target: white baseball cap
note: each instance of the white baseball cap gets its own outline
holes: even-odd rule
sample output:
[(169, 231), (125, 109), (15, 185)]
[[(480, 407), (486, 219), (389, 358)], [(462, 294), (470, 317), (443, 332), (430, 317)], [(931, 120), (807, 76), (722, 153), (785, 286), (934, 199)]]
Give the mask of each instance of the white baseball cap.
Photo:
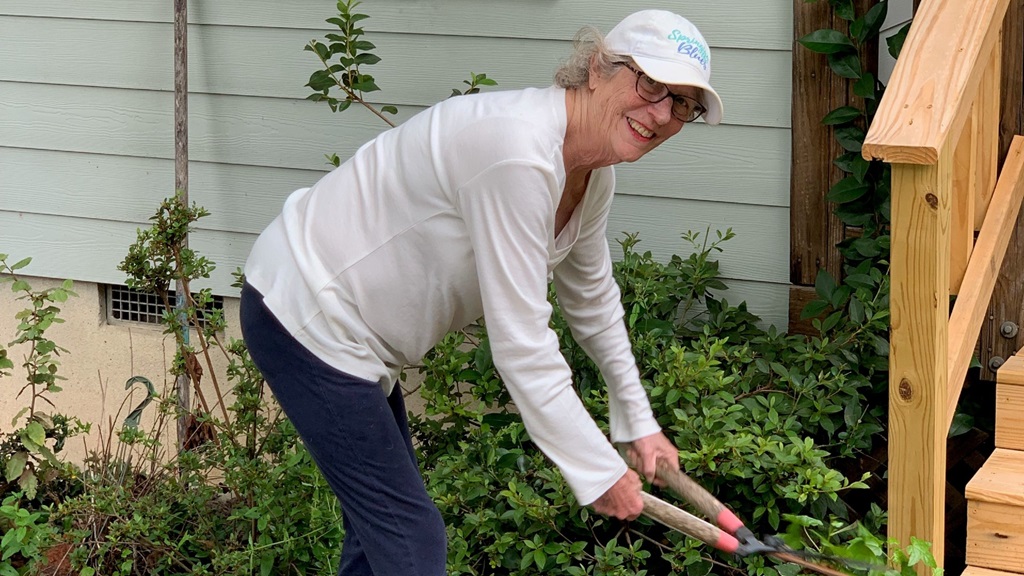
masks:
[(611, 53), (631, 57), (642, 70), (652, 79), (668, 85), (694, 86), (703, 89), (703, 104), (707, 110), (704, 116), (706, 124), (716, 125), (722, 120), (723, 104), (718, 94), (710, 85), (711, 64), (709, 47), (698, 29), (686, 18), (665, 10), (644, 10), (629, 15), (613, 28), (605, 37), (606, 46)]

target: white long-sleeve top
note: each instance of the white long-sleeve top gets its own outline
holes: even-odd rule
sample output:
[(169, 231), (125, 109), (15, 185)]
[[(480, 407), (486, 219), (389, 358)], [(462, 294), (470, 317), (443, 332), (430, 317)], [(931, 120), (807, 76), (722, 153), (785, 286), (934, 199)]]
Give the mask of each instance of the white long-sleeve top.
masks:
[(566, 180), (562, 151), (567, 122), (564, 90), (555, 87), (457, 97), (435, 105), (360, 147), (354, 156), (312, 186), (292, 193), (280, 214), (259, 237), (245, 266), (246, 279), (265, 296), (265, 305), (300, 343), (329, 365), (355, 376), (378, 382), (389, 393), (402, 367), (416, 362), (446, 334), (485, 317), (493, 358), (533, 440), (558, 467), (581, 503), (591, 504), (623, 475), (627, 467), (585, 409), (572, 384), (572, 375), (549, 323), (552, 310), (547, 298), (548, 280), (553, 276), (557, 297), (577, 341), (595, 361), (609, 387), (611, 441), (626, 442), (660, 431), (639, 378), (625, 326), (605, 233), (614, 187), (614, 172), (610, 167), (593, 171), (585, 195), (562, 231), (555, 237), (555, 214)]

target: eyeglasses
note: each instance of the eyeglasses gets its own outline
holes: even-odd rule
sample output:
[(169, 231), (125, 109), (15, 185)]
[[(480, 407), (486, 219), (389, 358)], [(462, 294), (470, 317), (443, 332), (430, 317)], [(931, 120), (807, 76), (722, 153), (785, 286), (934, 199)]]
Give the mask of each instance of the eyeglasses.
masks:
[(685, 123), (695, 121), (707, 111), (705, 107), (695, 99), (690, 97), (671, 93), (666, 85), (651, 78), (643, 72), (626, 63), (621, 64), (637, 75), (635, 90), (641, 98), (650, 103), (657, 103), (668, 97), (672, 97), (672, 115), (678, 120)]

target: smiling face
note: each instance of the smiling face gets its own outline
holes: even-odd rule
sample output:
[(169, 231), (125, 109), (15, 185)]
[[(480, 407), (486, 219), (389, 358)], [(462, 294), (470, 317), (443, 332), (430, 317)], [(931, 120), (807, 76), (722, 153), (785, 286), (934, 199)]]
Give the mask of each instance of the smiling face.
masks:
[[(637, 75), (626, 66), (616, 66), (614, 74), (602, 77), (595, 69), (591, 71), (589, 86), (591, 90), (590, 107), (592, 111), (590, 133), (599, 136), (598, 140), (604, 149), (601, 154), (610, 164), (635, 161), (681, 130), (685, 123), (672, 116), (672, 97), (656, 103), (645, 101), (636, 91)], [(669, 90), (674, 94), (700, 100), (701, 90), (690, 86), (669, 86)]]

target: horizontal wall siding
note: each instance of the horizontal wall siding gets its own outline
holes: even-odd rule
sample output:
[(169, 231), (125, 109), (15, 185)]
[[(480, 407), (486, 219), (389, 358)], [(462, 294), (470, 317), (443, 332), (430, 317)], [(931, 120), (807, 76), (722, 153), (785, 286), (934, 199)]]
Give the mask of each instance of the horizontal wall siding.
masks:
[[(173, 91), (172, 49), (173, 33), (171, 24), (10, 17), (0, 22), (0, 80)], [(481, 72), (481, 66), (501, 70), (500, 87), (510, 89), (537, 85), (538, 80), (550, 80), (553, 71), (572, 47), (569, 41), (540, 40), (525, 42), (520, 39), (381, 33), (373, 36), (381, 62), (372, 68), (382, 91), (371, 95), (373, 100), (390, 104), (424, 106), (445, 97), (473, 71)], [(189, 30), (189, 88), (191, 92), (303, 99), (311, 92), (304, 86), (318, 59), (302, 49), (306, 42), (323, 35), (317, 30), (192, 25)], [(715, 88), (728, 104), (727, 123), (740, 125), (786, 127), (790, 124), (790, 52), (722, 48), (714, 53)], [(764, 78), (757, 91), (749, 90), (750, 77)], [(443, 69), (424, 66), (423, 62), (444, 61)], [(89, 46), (87, 51), (66, 51), (66, 46)], [(481, 53), (489, 54), (486, 63), (480, 62)]]
[[(27, 271), (36, 276), (105, 283), (123, 283), (123, 275), (115, 269), (136, 237), (138, 225), (108, 220), (95, 220), (78, 217), (20, 213), (0, 211), (0, 228), (3, 232), (3, 250), (16, 259), (29, 255), (33, 257), (33, 262)], [(190, 235), (190, 246), (209, 258), (217, 265), (209, 280), (197, 282), (197, 287), (220, 287), (219, 291), (234, 294), (228, 287), (234, 280), (232, 273), (243, 264), (256, 234), (201, 230)], [(783, 327), (787, 322), (786, 310), (776, 305), (788, 298), (788, 283), (733, 279), (728, 282), (730, 289), (721, 294), (734, 304), (747, 300), (750, 309), (772, 324)], [(638, 249), (651, 251), (663, 259), (685, 247), (678, 234), (663, 233), (643, 236)], [(715, 224), (722, 229), (729, 225), (740, 230), (740, 236), (725, 246), (737, 253), (750, 248), (752, 235), (744, 233), (757, 224), (724, 213)], [(610, 237), (621, 240), (622, 233), (612, 231), (637, 229), (635, 218), (624, 224), (621, 217), (610, 222)], [(639, 219), (657, 219), (646, 206), (633, 207), (627, 204), (624, 211), (637, 213)], [(613, 254), (621, 254), (620, 248), (615, 244)], [(732, 263), (743, 268), (748, 261)], [(783, 212), (775, 220), (786, 218)]]
[[(100, 282), (124, 282), (116, 266), (161, 199), (173, 193), (173, 82), (170, 2), (158, 1), (83, 0), (66, 4), (5, 0), (0, 6), (0, 244), (0, 252), (34, 256), (33, 274)], [(778, 0), (737, 0), (732, 2), (666, 6), (689, 16), (706, 34), (714, 50), (714, 82), (726, 103), (725, 124), (714, 128), (698, 122), (639, 162), (617, 167), (619, 188), (608, 233), (612, 242), (627, 231), (639, 231), (643, 247), (660, 258), (690, 252), (679, 237), (684, 231), (733, 228), (738, 234), (720, 257), (731, 286), (730, 301), (745, 300), (770, 323), (786, 324), (792, 3)], [(386, 126), (361, 107), (333, 116), (325, 105), (305, 101), (305, 84), (317, 61), (303, 46), (329, 30), (323, 19), (333, 16), (333, 3), (222, 0), (190, 3), (189, 60), (190, 197), (212, 213), (201, 221), (192, 243), (220, 266), (209, 284), (219, 293), (232, 294), (230, 271), (242, 264), (256, 234), (275, 216), (288, 192), (316, 181), (326, 171), (325, 152), (347, 157)], [(372, 69), (383, 90), (373, 94), (375, 103), (399, 105), (399, 122), (449, 94), (473, 70), (497, 79), (501, 89), (548, 85), (557, 63), (569, 53), (573, 32), (584, 23), (606, 30), (627, 13), (650, 4), (569, 0), (524, 7), (519, 3), (487, 3), (476, 0), (374, 0), (360, 6), (371, 18), (363, 22), (383, 61)]]
[[(173, 159), (173, 94), (166, 92), (0, 82), (0, 135), (5, 147), (104, 154), (116, 156)], [(326, 108), (307, 101), (200, 94), (190, 96), (190, 158), (194, 161), (323, 171), (327, 168), (323, 154), (335, 152), (344, 158), (379, 132), (382, 122), (358, 106), (335, 116)], [(678, 197), (775, 206), (788, 206), (789, 131), (759, 127), (725, 125), (713, 127), (697, 122), (635, 164), (617, 166), (622, 193)], [(5, 195), (34, 197), (35, 191), (10, 190)], [(402, 107), (399, 120), (420, 108)], [(309, 182), (304, 180), (280, 192), (286, 193)], [(173, 186), (173, 171), (167, 184)]]
[[(792, 5), (790, 0), (731, 0), (727, 2), (688, 2), (656, 3), (631, 0), (616, 2), (596, 0), (561, 0), (557, 2), (486, 2), (479, 0), (370, 0), (358, 8), (372, 17), (362, 24), (367, 31), (535, 39), (568, 39), (583, 25), (588, 24), (606, 31), (629, 12), (646, 8), (674, 9), (691, 19), (714, 46), (748, 48), (758, 50), (791, 50)], [(322, 28), (325, 19), (332, 16), (334, 2), (267, 0), (219, 0), (215, 2), (192, 0), (188, 2), (189, 21), (193, 23), (252, 26), (262, 28)], [(141, 22), (172, 22), (172, 4), (163, 0), (77, 0), (73, 2), (40, 2), (36, 0), (4, 0), (0, 14)]]

